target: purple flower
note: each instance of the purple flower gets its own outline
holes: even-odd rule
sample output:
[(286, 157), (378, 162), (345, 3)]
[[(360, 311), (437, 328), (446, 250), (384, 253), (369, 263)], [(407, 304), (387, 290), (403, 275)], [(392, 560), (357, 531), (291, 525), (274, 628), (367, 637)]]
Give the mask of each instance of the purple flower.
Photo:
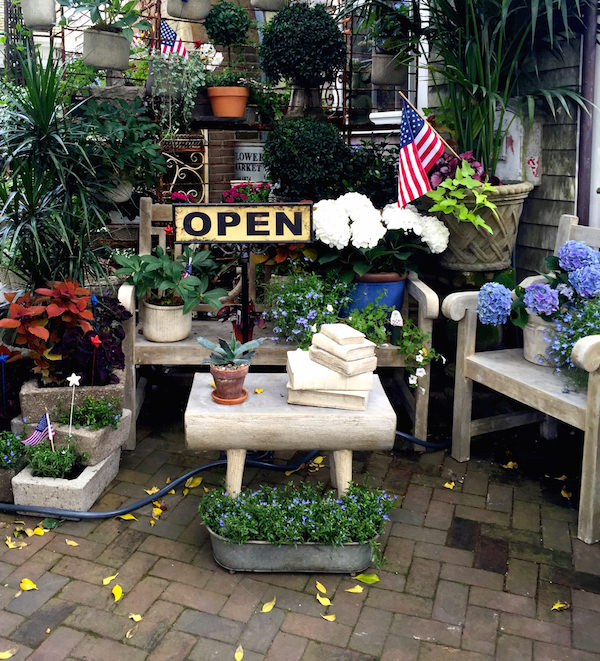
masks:
[(599, 253), (580, 241), (572, 241), (567, 242), (559, 248), (557, 255), (559, 260), (559, 264), (565, 271), (573, 271), (584, 266), (595, 265), (599, 263)]
[(529, 311), (535, 314), (550, 315), (559, 310), (559, 303), (558, 292), (547, 284), (543, 283), (536, 283), (525, 288), (524, 303)]
[(505, 286), (494, 282), (484, 284), (479, 293), (478, 300), (478, 313), (480, 321), (484, 324), (492, 325), (496, 325), (505, 323), (509, 317), (512, 303), (510, 290)]
[(569, 281), (575, 290), (577, 294), (584, 298), (590, 298), (600, 296), (600, 265), (595, 264), (580, 267), (570, 273), (568, 277)]

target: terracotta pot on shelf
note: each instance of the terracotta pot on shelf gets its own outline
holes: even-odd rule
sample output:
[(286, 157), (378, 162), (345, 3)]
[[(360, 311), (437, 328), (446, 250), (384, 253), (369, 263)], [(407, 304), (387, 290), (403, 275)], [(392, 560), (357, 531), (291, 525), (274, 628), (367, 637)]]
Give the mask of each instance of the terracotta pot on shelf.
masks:
[(210, 101), (213, 114), (215, 117), (232, 118), (240, 118), (244, 117), (246, 105), (249, 95), (249, 89), (245, 87), (237, 87), (220, 86), (216, 87), (208, 87), (207, 91)]
[(248, 393), (243, 387), (245, 378), (249, 370), (249, 364), (237, 366), (217, 366), (210, 363), (210, 371), (216, 387), (212, 393), (213, 400), (220, 404), (231, 405), (242, 403), (247, 398)]

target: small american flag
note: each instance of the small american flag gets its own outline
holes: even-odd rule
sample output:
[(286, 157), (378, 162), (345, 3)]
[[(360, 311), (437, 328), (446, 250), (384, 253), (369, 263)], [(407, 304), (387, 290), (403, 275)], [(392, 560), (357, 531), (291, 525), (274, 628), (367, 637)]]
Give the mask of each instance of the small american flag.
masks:
[(168, 24), (166, 20), (161, 19), (160, 27), (161, 51), (163, 57), (168, 58), (172, 54), (176, 54), (186, 59), (188, 58), (188, 53), (182, 41), (173, 28)]
[(55, 435), (54, 430), (50, 421), (48, 413), (45, 413), (42, 417), (31, 435), (22, 441), (23, 444), (33, 446), (48, 438), (53, 439)]
[(190, 257), (184, 271), (182, 275), (182, 278), (186, 278), (192, 275), (192, 261), (191, 257)]
[(400, 133), (399, 171), (398, 188), (398, 202), (401, 207), (405, 207), (408, 203), (420, 197), (431, 189), (428, 178), (426, 174), (444, 150), (444, 144), (440, 137), (419, 115), (404, 99), (402, 109), (402, 117)]

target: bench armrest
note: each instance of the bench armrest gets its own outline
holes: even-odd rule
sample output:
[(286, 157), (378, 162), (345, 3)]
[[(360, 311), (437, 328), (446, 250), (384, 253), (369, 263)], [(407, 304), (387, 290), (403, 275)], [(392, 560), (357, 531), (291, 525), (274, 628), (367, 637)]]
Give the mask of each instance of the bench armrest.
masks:
[(435, 291), (422, 281), (421, 281), (416, 273), (410, 272), (408, 277), (407, 288), (408, 294), (417, 301), (421, 312), (424, 317), (430, 319), (437, 319), (439, 316), (439, 298)]
[(136, 304), (135, 293), (135, 289), (133, 285), (124, 284), (119, 287), (118, 294), (118, 299), (120, 303), (124, 306), (126, 310), (132, 314), (135, 314)]
[(536, 276), (531, 276), (524, 278), (520, 285), (521, 287), (525, 288), (533, 284), (542, 283), (547, 283), (547, 279), (542, 275), (534, 275)]
[(581, 368), (590, 373), (596, 371), (600, 366), (600, 335), (592, 335), (579, 339), (575, 344), (571, 356), (573, 362), (576, 366)]
[(471, 291), (467, 292), (456, 292), (449, 295), (445, 298), (442, 304), (442, 313), (448, 318), (454, 321), (459, 321), (463, 319), (467, 310), (476, 310), (477, 308), (478, 291)]

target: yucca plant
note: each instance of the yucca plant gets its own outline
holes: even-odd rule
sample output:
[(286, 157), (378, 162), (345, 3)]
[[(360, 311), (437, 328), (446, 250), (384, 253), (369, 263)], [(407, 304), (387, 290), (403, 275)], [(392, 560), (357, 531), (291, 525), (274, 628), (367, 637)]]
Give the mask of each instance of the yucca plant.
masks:
[(219, 345), (201, 336), (196, 339), (203, 346), (213, 352), (203, 362), (218, 366), (227, 366), (232, 365), (236, 366), (249, 364), (252, 357), (256, 352), (254, 351), (268, 338), (261, 338), (241, 344), (235, 337), (233, 333), (229, 343), (225, 340), (221, 338), (218, 339)]

